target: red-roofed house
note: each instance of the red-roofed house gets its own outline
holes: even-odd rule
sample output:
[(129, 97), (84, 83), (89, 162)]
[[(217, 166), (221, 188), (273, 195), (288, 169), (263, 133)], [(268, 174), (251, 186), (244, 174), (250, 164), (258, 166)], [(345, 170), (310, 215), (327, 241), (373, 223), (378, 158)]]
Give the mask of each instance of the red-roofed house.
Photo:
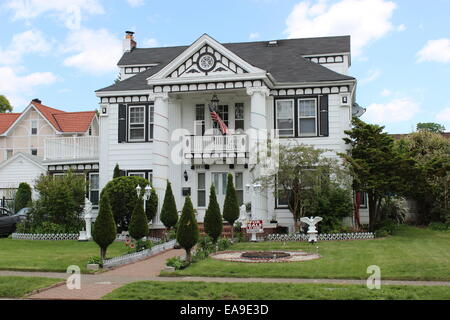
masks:
[[(2, 191), (16, 188), (20, 182), (29, 181), (31, 172), (27, 171), (27, 177), (23, 176), (20, 170), (12, 169), (17, 167), (16, 161), (28, 161), (29, 157), (14, 157), (19, 154), (29, 155), (33, 156), (33, 161), (39, 162), (46, 168), (48, 173), (54, 175), (62, 174), (71, 168), (76, 172), (86, 174), (88, 179), (92, 180), (94, 189), (93, 202), (97, 202), (98, 193), (95, 186), (98, 180), (99, 161), (98, 150), (98, 142), (99, 124), (96, 111), (80, 112), (67, 112), (46, 106), (38, 99), (34, 99), (22, 113), (8, 113), (0, 114), (0, 198), (2, 198)], [(42, 170), (36, 170), (36, 177), (42, 174)], [(10, 177), (15, 177), (12, 181)]]

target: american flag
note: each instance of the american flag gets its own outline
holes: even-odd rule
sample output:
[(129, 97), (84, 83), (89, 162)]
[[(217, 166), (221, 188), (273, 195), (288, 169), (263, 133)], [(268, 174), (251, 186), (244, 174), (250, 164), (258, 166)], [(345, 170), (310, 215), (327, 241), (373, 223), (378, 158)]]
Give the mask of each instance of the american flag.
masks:
[(209, 105), (209, 108), (212, 120), (217, 123), (218, 123), (220, 131), (221, 131), (223, 135), (227, 135), (229, 134), (229, 130), (227, 126), (216, 111), (212, 105)]

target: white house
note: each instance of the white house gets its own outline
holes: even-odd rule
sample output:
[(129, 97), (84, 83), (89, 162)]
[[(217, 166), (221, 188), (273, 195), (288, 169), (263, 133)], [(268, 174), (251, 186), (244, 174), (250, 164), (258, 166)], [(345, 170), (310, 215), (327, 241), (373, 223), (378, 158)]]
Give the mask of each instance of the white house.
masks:
[[(154, 48), (137, 48), (133, 33), (128, 31), (124, 43), (124, 53), (118, 64), (120, 72), (119, 82), (96, 92), (100, 100), (100, 189), (112, 179), (114, 166), (118, 164), (125, 174), (142, 176), (152, 180), (162, 205), (167, 178), (170, 182), (180, 211), (186, 194), (190, 194), (200, 222), (202, 222), (208, 203), (210, 185), (214, 182), (221, 207), (225, 198), (227, 172), (234, 175), (236, 188), (241, 204), (252, 202), (252, 219), (264, 220), (264, 228), (269, 232), (278, 225), (292, 228), (294, 223), (285, 203), (274, 198), (273, 192), (257, 192), (246, 188), (263, 169), (259, 166), (251, 172), (251, 146), (255, 137), (251, 132), (275, 129), (282, 144), (292, 139), (320, 148), (332, 150), (330, 157), (337, 152), (345, 152), (347, 147), (343, 141), (344, 131), (350, 129), (352, 115), (360, 111), (355, 102), (356, 79), (348, 75), (351, 59), (349, 36), (238, 43), (221, 43), (205, 34), (189, 46)], [(212, 120), (208, 106), (213, 98), (218, 98), (216, 111), (232, 134), (223, 135), (216, 122)], [(152, 226), (156, 229), (163, 227), (157, 217)], [(279, 224), (270, 223), (275, 217)]]

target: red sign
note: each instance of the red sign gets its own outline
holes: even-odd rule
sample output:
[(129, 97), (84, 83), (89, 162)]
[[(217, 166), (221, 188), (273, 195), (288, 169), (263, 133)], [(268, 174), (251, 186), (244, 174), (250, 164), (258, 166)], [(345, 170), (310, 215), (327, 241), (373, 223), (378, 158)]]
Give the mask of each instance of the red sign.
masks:
[(252, 220), (247, 223), (247, 233), (262, 233), (264, 232), (263, 227), (263, 221), (261, 220)]

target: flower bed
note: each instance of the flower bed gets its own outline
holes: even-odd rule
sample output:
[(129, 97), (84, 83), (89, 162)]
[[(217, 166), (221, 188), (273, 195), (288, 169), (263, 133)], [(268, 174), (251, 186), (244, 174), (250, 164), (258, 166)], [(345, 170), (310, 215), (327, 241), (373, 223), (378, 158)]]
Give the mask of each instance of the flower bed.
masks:
[[(334, 241), (357, 240), (361, 240), (374, 239), (375, 237), (374, 233), (369, 232), (367, 233), (353, 233), (331, 234), (318, 234), (318, 241)], [(299, 242), (304, 241), (308, 241), (308, 234), (293, 234), (289, 235), (285, 234), (271, 234), (266, 237), (266, 241), (286, 242), (297, 241)]]
[(19, 240), (23, 240), (44, 241), (57, 241), (74, 240), (78, 240), (79, 236), (79, 234), (33, 234), (17, 233), (13, 233), (12, 235), (12, 239)]

